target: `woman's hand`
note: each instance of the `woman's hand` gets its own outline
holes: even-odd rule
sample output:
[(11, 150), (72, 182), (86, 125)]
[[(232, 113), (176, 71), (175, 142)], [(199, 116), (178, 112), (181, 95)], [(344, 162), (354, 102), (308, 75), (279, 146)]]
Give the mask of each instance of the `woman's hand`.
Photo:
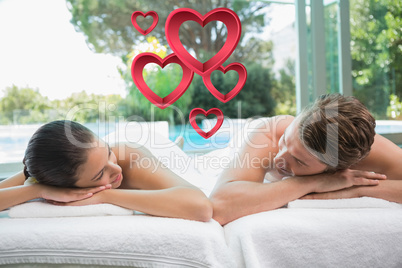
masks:
[(105, 191), (100, 191), (85, 199), (80, 200), (76, 201), (66, 202), (62, 202), (50, 200), (47, 200), (47, 202), (54, 205), (63, 206), (81, 206), (99, 204), (104, 203), (103, 198), (103, 192)]
[(112, 188), (110, 184), (103, 186), (87, 188), (62, 188), (50, 186), (45, 185), (37, 184), (36, 187), (41, 187), (41, 197), (49, 201), (60, 202), (71, 202), (86, 199), (91, 197), (95, 194), (101, 191)]
[(386, 175), (376, 173), (367, 171), (345, 169), (332, 174), (325, 173), (307, 177), (314, 180), (314, 192), (319, 193), (336, 191), (349, 188), (353, 186), (374, 186), (379, 184), (379, 180), (386, 180)]

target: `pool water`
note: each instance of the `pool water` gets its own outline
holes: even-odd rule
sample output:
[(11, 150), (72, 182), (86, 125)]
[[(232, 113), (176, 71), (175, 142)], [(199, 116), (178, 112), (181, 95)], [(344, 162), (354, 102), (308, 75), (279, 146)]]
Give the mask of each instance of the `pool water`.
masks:
[[(21, 162), (30, 138), (40, 125), (11, 125), (7, 126), (0, 126), (0, 163)], [(220, 131), (208, 139), (205, 139), (196, 132), (189, 124), (185, 125), (178, 125), (169, 127), (169, 139), (175, 141), (178, 136), (182, 136), (184, 140), (183, 150), (187, 152), (218, 149), (223, 148), (227, 146), (233, 134), (228, 131)], [(380, 134), (391, 133), (402, 133), (402, 121), (391, 121), (386, 120), (377, 122), (376, 132)], [(89, 123), (86, 126), (93, 131), (100, 137), (103, 137), (112, 132), (115, 131), (116, 125), (114, 124), (109, 125), (105, 124)]]
[[(0, 163), (22, 162), (22, 161), (25, 150), (30, 138), (33, 134), (41, 125), (22, 125), (20, 126), (14, 125), (8, 126), (0, 126)], [(209, 139), (205, 139), (198, 134), (190, 125), (179, 125), (169, 128), (169, 139), (175, 141), (177, 137), (182, 136), (184, 139), (183, 151), (187, 151), (206, 150), (226, 147), (230, 139), (229, 135), (223, 133), (219, 134), (218, 133)], [(115, 131), (116, 126), (111, 124), (111, 125), (92, 123), (84, 124), (101, 138)]]

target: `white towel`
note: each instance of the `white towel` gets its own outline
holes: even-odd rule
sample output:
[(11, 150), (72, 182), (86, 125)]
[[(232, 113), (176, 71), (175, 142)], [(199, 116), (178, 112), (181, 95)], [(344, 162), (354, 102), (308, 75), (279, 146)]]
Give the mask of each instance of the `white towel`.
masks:
[(136, 216), (77, 217), (13, 219), (0, 219), (0, 266), (15, 264), (18, 268), (25, 263), (35, 263), (50, 266), (57, 263), (60, 267), (74, 267), (78, 266), (93, 267), (155, 267), (231, 268), (236, 266), (225, 242), (223, 229), (217, 222), (212, 220), (208, 223), (187, 220), (140, 215)]
[(41, 218), (64, 217), (69, 217), (92, 216), (112, 216), (131, 215), (135, 213), (131, 210), (110, 204), (101, 204), (81, 206), (59, 206), (50, 204), (43, 201), (34, 201), (32, 202), (25, 203), (12, 207), (8, 212), (8, 216), (11, 218)]
[(372, 208), (338, 209), (279, 209), (255, 214), (243, 217), (224, 226), (227, 244), (233, 253), (234, 258), (239, 267), (263, 268), (268, 267), (306, 267), (317, 268), (326, 267), (330, 268), (345, 267), (402, 267), (402, 248), (400, 244), (402, 240), (402, 210), (398, 209)]
[(360, 197), (362, 198), (339, 199), (320, 200), (302, 199), (295, 200), (288, 203), (288, 208), (309, 208), (325, 209), (329, 209), (360, 208), (402, 208), (402, 204), (387, 201), (382, 199), (367, 197)]

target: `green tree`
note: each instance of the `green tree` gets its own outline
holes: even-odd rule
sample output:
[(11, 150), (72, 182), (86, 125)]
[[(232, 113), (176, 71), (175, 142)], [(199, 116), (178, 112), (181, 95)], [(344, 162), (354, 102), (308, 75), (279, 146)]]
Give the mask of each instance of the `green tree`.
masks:
[(58, 112), (58, 117), (61, 118), (78, 121), (82, 123), (105, 121), (111, 116), (118, 118), (118, 116), (124, 116), (124, 104), (120, 95), (109, 95), (107, 96), (91, 94), (89, 95), (84, 91), (78, 93), (74, 93), (66, 99), (53, 101), (53, 106)]
[[(131, 53), (126, 56), (126, 67), (119, 70), (122, 77), (126, 83), (126, 87), (129, 93), (124, 102), (127, 108), (126, 113), (133, 116), (128, 116), (127, 120), (143, 120), (147, 121), (158, 120), (168, 120), (173, 124), (176, 122), (181, 122), (183, 117), (177, 110), (186, 112), (191, 101), (191, 89), (187, 89), (186, 93), (172, 105), (164, 109), (156, 108), (139, 90), (133, 82), (131, 75), (131, 65), (134, 57), (143, 52), (151, 52), (163, 58), (167, 55), (167, 50), (166, 46), (161, 45), (156, 37), (148, 37), (145, 42), (133, 49)], [(161, 97), (165, 97), (176, 88), (182, 78), (182, 69), (176, 64), (170, 64), (161, 69), (157, 64), (150, 64), (145, 66), (143, 73), (144, 79), (150, 89)]]
[(398, 97), (396, 95), (392, 94), (391, 93), (390, 100), (390, 104), (387, 108), (387, 116), (390, 118), (398, 120), (402, 120), (402, 103)]
[(331, 93), (339, 92), (340, 85), (339, 84), (339, 60), (338, 51), (339, 47), (338, 40), (338, 18), (339, 6), (337, 2), (333, 2), (332, 4), (325, 6), (324, 12), (325, 24), (325, 34), (326, 60), (326, 67), (327, 85), (326, 92)]
[[(215, 107), (221, 109), (224, 115), (231, 118), (247, 118), (257, 116), (270, 116), (274, 115), (274, 111), (276, 104), (275, 100), (271, 97), (271, 89), (275, 87), (276, 82), (270, 69), (262, 67), (258, 64), (247, 64), (248, 77), (245, 86), (236, 97), (227, 103), (223, 103), (214, 97), (212, 95), (205, 86), (200, 76), (195, 76), (192, 85), (193, 86), (191, 107), (199, 107), (205, 110)], [(223, 72), (216, 71), (213, 72), (211, 81), (218, 91), (220, 91), (224, 95), (234, 88), (238, 80), (238, 75), (234, 72), (229, 72), (223, 76)]]
[(25, 88), (19, 88), (14, 85), (5, 89), (4, 95), (0, 100), (0, 124), (19, 124), (42, 123), (54, 120), (63, 119), (77, 120), (83, 123), (103, 121), (108, 120), (112, 116), (117, 119), (121, 116), (127, 116), (126, 109), (126, 104), (120, 95), (109, 95), (105, 96), (92, 94), (88, 95), (85, 91), (78, 93), (74, 93), (69, 97), (63, 100), (55, 100), (51, 101), (41, 95), (38, 89)]
[[(140, 52), (150, 51), (156, 54), (157, 48), (148, 45), (149, 49), (139, 49), (146, 43), (150, 44), (156, 40), (167, 54), (171, 52), (167, 44), (165, 33), (165, 22), (169, 14), (178, 7), (186, 7), (194, 9), (203, 14), (217, 7), (227, 7), (236, 12), (242, 22), (242, 34), (238, 46), (224, 65), (234, 62), (241, 62), (248, 68), (254, 64), (259, 64), (265, 68), (255, 75), (251, 74), (256, 68), (248, 69), (249, 77), (259, 77), (247, 82), (240, 94), (228, 104), (223, 105), (212, 96), (203, 85), (201, 77), (195, 75), (192, 84), (185, 94), (174, 104), (183, 114), (189, 115), (189, 107), (200, 107), (206, 109), (212, 104), (222, 108), (225, 115), (234, 116), (234, 103), (241, 102), (247, 111), (247, 116), (266, 114), (271, 114), (272, 101), (268, 100), (268, 108), (265, 97), (274, 85), (270, 69), (272, 65), (272, 43), (258, 38), (256, 34), (261, 33), (267, 22), (265, 16), (269, 3), (261, 1), (217, 0), (196, 1), (184, 0), (150, 1), (99, 1), (67, 0), (68, 6), (73, 17), (71, 21), (77, 31), (83, 32), (87, 38), (88, 45), (93, 51), (112, 54), (120, 56), (127, 66), (119, 70), (126, 83), (129, 93), (126, 99), (128, 110), (134, 115), (138, 115), (148, 121), (152, 110), (155, 120), (162, 120), (177, 121), (179, 116), (176, 112), (168, 108), (163, 110), (155, 109), (133, 84), (130, 71), (132, 59)], [(198, 60), (204, 62), (218, 52), (223, 45), (227, 36), (226, 27), (221, 23), (215, 21), (208, 24), (203, 28), (195, 22), (185, 22), (180, 32), (180, 39), (185, 47), (195, 55)], [(159, 22), (156, 28), (146, 37), (139, 34), (131, 24), (131, 13), (138, 10), (143, 11), (152, 10), (157, 11), (159, 18)], [(145, 70), (145, 74), (149, 79), (149, 87), (162, 97), (174, 89), (170, 86), (182, 75), (178, 72), (174, 71), (165, 76), (161, 70), (153, 73)], [(262, 92), (255, 93), (256, 87), (253, 85), (268, 85)], [(258, 76), (260, 72), (265, 72), (269, 77)], [(225, 79), (225, 85), (230, 88), (232, 84)], [(260, 100), (260, 105), (252, 105)], [(255, 96), (262, 93), (263, 98)], [(250, 100), (250, 104), (245, 102), (246, 98)]]
[(353, 63), (352, 68), (354, 95), (358, 97), (371, 111), (378, 118), (386, 118), (387, 107), (390, 101), (389, 97), (391, 93), (402, 98), (402, 2), (397, 0), (353, 0), (350, 2), (351, 12), (351, 51)]
[(272, 97), (277, 103), (275, 110), (275, 114), (283, 114), (296, 115), (296, 104), (295, 85), (296, 87), (295, 80), (295, 64), (294, 60), (288, 59), (283, 69), (279, 70), (279, 78), (278, 85), (272, 89)]
[[(247, 58), (251, 61), (260, 59), (259, 52), (265, 44), (258, 39), (252, 38), (256, 33), (261, 33), (266, 23), (264, 16), (269, 3), (261, 1), (223, 0), (206, 0), (202, 1), (180, 0), (151, 1), (139, 0), (124, 1), (90, 0), (66, 0), (68, 8), (72, 15), (71, 22), (77, 31), (84, 33), (89, 47), (95, 52), (108, 53), (124, 57), (132, 50), (133, 46), (145, 41), (145, 37), (136, 31), (131, 22), (131, 14), (135, 11), (147, 11), (152, 10), (157, 12), (159, 17), (158, 25), (150, 34), (158, 39), (162, 45), (167, 46), (165, 31), (165, 23), (168, 16), (173, 10), (179, 7), (184, 8), (190, 8), (204, 14), (217, 7), (227, 7), (236, 12), (242, 22), (242, 35), (233, 57), (236, 62)], [(203, 28), (194, 22), (187, 22), (182, 25), (184, 31), (180, 31), (181, 40), (184, 46), (193, 51), (199, 60), (204, 61), (206, 52), (217, 52), (223, 45), (226, 39), (226, 27), (221, 23), (214, 21), (208, 24)], [(202, 37), (201, 41), (195, 37)]]
[(34, 89), (27, 87), (19, 88), (14, 85), (10, 87), (7, 87), (4, 91), (4, 97), (0, 99), (0, 123), (3, 124), (18, 123), (22, 124), (31, 123), (43, 122), (46, 118), (44, 111), (51, 108), (51, 104), (48, 98), (44, 97), (39, 93), (38, 89)]

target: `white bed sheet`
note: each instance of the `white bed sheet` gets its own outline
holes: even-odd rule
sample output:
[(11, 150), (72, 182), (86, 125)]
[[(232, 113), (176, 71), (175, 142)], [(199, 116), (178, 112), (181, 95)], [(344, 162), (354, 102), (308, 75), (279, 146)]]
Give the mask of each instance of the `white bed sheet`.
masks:
[(235, 265), (226, 244), (222, 227), (215, 220), (205, 223), (194, 221), (156, 217), (141, 215), (121, 216), (75, 217), (51, 218), (0, 219), (0, 265), (32, 263), (98, 265), (106, 265), (140, 267), (231, 267)]
[(226, 240), (233, 253), (238, 267), (264, 268), (269, 267), (284, 267), (289, 268), (298, 267), (402, 267), (402, 210), (398, 208), (371, 208), (349, 209), (316, 209), (312, 208), (294, 209), (284, 208), (243, 217), (226, 225), (224, 229)]
[[(289, 209), (280, 209), (247, 216), (228, 224), (223, 229), (215, 220), (207, 223), (142, 215), (122, 216), (77, 217), (9, 219), (0, 217), (0, 265), (48, 264), (126, 266), (145, 267), (275, 267), (402, 267), (402, 210), (397, 206), (390, 208), (383, 207), (384, 201), (375, 208), (362, 208), (362, 200), (354, 200), (355, 208), (345, 208), (350, 206), (342, 203), (343, 209), (333, 202), (325, 201), (320, 203), (305, 200), (292, 203)], [(222, 168), (221, 164), (217, 169), (203, 164), (211, 160), (231, 157), (232, 151), (228, 149), (217, 150), (204, 156), (191, 158), (178, 148), (169, 140), (158, 138), (154, 140), (149, 139), (144, 143), (163, 163), (179, 175), (200, 188), (208, 195), (211, 191)], [(178, 165), (178, 158), (183, 165)]]

